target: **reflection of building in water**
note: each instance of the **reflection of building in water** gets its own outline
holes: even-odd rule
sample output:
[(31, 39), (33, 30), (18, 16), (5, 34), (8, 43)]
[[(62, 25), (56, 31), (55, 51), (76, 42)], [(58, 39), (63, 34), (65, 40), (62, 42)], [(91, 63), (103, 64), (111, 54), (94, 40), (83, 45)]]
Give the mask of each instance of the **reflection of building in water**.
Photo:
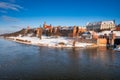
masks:
[(102, 62), (106, 62), (107, 58), (106, 53), (106, 49), (107, 51), (106, 47), (102, 47), (98, 48), (98, 53), (99, 53), (98, 57)]
[(113, 20), (114, 21), (110, 20), (112, 21), (103, 21), (97, 22), (89, 23), (88, 22), (86, 26), (87, 30), (93, 30), (97, 31), (102, 30), (110, 30), (115, 28), (115, 21)]
[[(114, 54), (111, 54), (111, 50), (107, 50), (105, 47), (102, 47), (98, 48), (97, 54), (98, 52), (99, 54), (97, 56), (98, 59), (104, 63), (109, 61), (113, 62), (114, 60)], [(109, 51), (110, 51), (110, 52), (109, 53)]]
[[(96, 60), (98, 56), (97, 55), (97, 48), (92, 48), (94, 49), (89, 48), (91, 49), (86, 49), (85, 52), (87, 56), (87, 57), (91, 59)], [(88, 53), (90, 52), (90, 54), (87, 54)]]

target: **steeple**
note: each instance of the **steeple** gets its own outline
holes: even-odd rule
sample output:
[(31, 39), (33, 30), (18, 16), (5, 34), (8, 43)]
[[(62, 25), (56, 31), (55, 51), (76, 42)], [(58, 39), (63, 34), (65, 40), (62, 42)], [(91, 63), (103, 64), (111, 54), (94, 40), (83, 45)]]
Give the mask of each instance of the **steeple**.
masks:
[(43, 25), (43, 28), (47, 27), (46, 26), (46, 20)]
[(46, 25), (46, 21), (44, 21), (44, 25)]
[(50, 27), (52, 27), (52, 24), (50, 24)]

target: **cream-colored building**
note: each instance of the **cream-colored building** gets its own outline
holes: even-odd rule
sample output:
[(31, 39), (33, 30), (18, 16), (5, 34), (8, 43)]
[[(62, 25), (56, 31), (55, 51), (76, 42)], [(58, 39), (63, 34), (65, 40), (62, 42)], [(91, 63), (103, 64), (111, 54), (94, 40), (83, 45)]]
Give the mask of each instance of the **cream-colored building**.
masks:
[(109, 21), (103, 21), (91, 23), (87, 23), (86, 27), (88, 31), (89, 30), (97, 30), (95, 31), (102, 30), (111, 30), (115, 28), (115, 21), (113, 20)]

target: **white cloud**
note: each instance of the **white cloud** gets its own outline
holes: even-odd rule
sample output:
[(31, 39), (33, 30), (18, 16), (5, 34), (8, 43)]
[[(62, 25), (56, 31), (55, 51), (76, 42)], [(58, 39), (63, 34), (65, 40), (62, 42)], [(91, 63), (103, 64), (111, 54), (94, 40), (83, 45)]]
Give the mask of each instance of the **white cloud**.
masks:
[(16, 18), (3, 15), (1, 18), (5, 21), (8, 22), (16, 22), (20, 20)]
[(6, 2), (0, 2), (0, 8), (5, 9), (11, 9), (9, 10), (20, 11), (18, 10), (22, 9), (24, 8), (19, 5)]

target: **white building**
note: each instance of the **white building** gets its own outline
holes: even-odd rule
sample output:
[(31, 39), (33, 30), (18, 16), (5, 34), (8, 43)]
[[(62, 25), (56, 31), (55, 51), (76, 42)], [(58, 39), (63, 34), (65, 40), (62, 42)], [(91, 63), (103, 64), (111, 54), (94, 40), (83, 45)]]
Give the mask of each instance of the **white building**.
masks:
[(95, 31), (102, 30), (110, 30), (115, 28), (115, 21), (113, 20), (114, 21), (110, 20), (112, 21), (103, 21), (97, 22), (89, 23), (88, 22), (86, 26), (87, 30), (97, 30)]

